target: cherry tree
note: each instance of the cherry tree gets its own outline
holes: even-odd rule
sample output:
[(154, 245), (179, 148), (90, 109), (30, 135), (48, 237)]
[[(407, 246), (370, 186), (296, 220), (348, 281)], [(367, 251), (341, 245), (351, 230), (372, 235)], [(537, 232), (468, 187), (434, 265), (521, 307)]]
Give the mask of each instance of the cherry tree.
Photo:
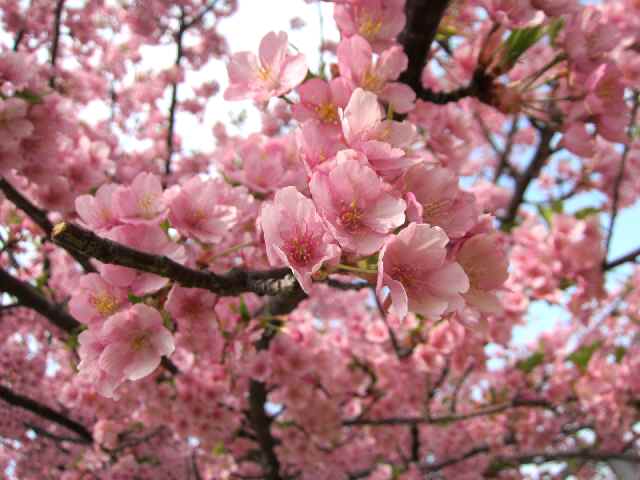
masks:
[[(289, 32), (269, 29), (251, 51), (239, 51), (223, 28), (233, 15), (267, 0), (0, 0), (0, 470), (8, 479), (350, 479), (380, 480), (517, 478), (636, 479), (640, 468), (640, 279), (636, 202), (640, 193), (640, 143), (636, 124), (640, 95), (640, 1), (584, 2), (577, 0), (307, 0), (322, 25), (318, 51), (294, 44), (289, 36), (312, 31), (302, 18), (291, 18)], [(213, 123), (211, 105), (241, 102), (262, 121), (255, 129), (242, 113)], [(290, 14), (282, 7), (302, 0), (270, 0), (274, 17)], [(615, 247), (614, 233), (638, 242), (625, 252)], [(148, 57), (170, 55), (172, 66), (159, 68)], [(324, 37), (330, 21), (340, 38)], [(215, 78), (216, 65), (225, 65), (226, 75)], [(539, 320), (552, 326), (535, 335)]]

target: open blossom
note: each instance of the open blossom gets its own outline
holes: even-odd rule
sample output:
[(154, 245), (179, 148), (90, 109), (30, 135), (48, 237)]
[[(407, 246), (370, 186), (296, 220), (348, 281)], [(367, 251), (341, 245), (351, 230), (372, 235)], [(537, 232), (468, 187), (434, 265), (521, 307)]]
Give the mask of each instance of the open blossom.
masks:
[(6, 100), (0, 100), (0, 142), (5, 144), (10, 143), (18, 143), (23, 139), (28, 137), (34, 132), (34, 126), (27, 117), (28, 105), (24, 100), (16, 98), (10, 98)]
[(406, 20), (404, 9), (405, 0), (361, 0), (350, 4), (336, 4), (334, 11), (334, 17), (343, 37), (348, 38), (355, 35), (359, 35), (365, 38), (374, 48), (376, 53), (393, 44), (395, 38), (405, 26)]
[(133, 224), (140, 223), (159, 223), (160, 220), (166, 209), (162, 186), (159, 177), (153, 174), (141, 172), (135, 178), (130, 186), (121, 188), (115, 191), (113, 195), (113, 202), (118, 218), (124, 222)]
[(342, 123), (343, 134), (348, 146), (365, 154), (372, 167), (381, 175), (395, 175), (418, 162), (419, 158), (408, 155), (405, 149), (409, 147), (416, 135), (415, 127), (408, 122), (399, 122), (384, 120), (384, 116), (375, 94), (359, 88), (354, 91), (343, 114)]
[(407, 193), (409, 206), (408, 213), (409, 220), (441, 227), (451, 239), (464, 235), (476, 222), (478, 215), (473, 194), (461, 190), (458, 185), (458, 178), (454, 173), (446, 168), (438, 167), (429, 167), (424, 164), (419, 164), (408, 170), (404, 177), (404, 188)]
[[(174, 349), (172, 334), (164, 327), (160, 313), (156, 310), (144, 304), (136, 304), (126, 310), (111, 316), (101, 327), (98, 334), (80, 335), (79, 339), (81, 346), (89, 340), (103, 347), (97, 358), (97, 367), (112, 377), (133, 380), (138, 380), (152, 373), (159, 364), (162, 356), (170, 355)], [(81, 348), (80, 353), (87, 356), (83, 360), (91, 360), (91, 355), (86, 350)], [(99, 352), (99, 348), (93, 348), (94, 354)]]
[(369, 255), (380, 249), (388, 233), (404, 223), (405, 202), (389, 193), (382, 180), (367, 164), (366, 158), (360, 153), (350, 150), (338, 152), (336, 160), (328, 172), (316, 171), (311, 179), (310, 188), (315, 203), (322, 217), (327, 221), (329, 229), (343, 249), (363, 255)]
[(391, 311), (400, 318), (404, 318), (409, 311), (421, 314), (429, 318), (436, 319), (448, 311), (453, 311), (463, 305), (462, 294), (469, 290), (469, 280), (463, 269), (458, 263), (447, 260), (447, 251), (446, 246), (449, 240), (442, 229), (424, 224), (412, 223), (398, 234), (387, 240), (380, 253), (378, 265), (377, 296), (382, 297), (384, 287), (388, 287), (391, 300)]
[(340, 122), (339, 109), (344, 108), (348, 102), (352, 92), (352, 87), (345, 78), (339, 77), (328, 82), (321, 79), (315, 78), (308, 80), (297, 89), (300, 96), (300, 101), (292, 106), (292, 113), (295, 119), (299, 121), (305, 121), (313, 118), (326, 125), (333, 125), (339, 127)]
[(292, 55), (288, 51), (288, 38), (286, 33), (282, 32), (276, 33), (270, 32), (261, 40), (258, 57), (251, 52), (240, 52), (233, 55), (228, 66), (230, 84), (224, 95), (225, 99), (230, 100), (252, 99), (261, 102), (267, 101), (271, 98), (285, 94), (304, 81), (307, 73), (307, 67), (305, 58), (303, 54)]
[(495, 290), (500, 289), (508, 277), (508, 261), (503, 244), (498, 233), (482, 233), (465, 240), (456, 257), (457, 262), (461, 265), (469, 279), (470, 289), (462, 295), (467, 303), (484, 313), (501, 313), (502, 305), (495, 294)]
[(126, 305), (128, 300), (127, 290), (113, 286), (103, 280), (98, 274), (91, 273), (80, 277), (79, 286), (69, 302), (69, 309), (72, 315), (80, 321), (86, 324), (90, 325), (98, 323), (103, 320), (116, 313)]
[(298, 145), (300, 158), (309, 176), (315, 168), (333, 158), (339, 150), (346, 148), (342, 140), (342, 133), (333, 128), (315, 120), (307, 120), (296, 133), (296, 137)]
[(212, 180), (204, 180), (199, 177), (195, 176), (180, 187), (178, 193), (174, 194), (168, 203), (169, 209), (169, 219), (172, 226), (185, 236), (193, 236), (202, 242), (215, 242), (221, 240), (237, 222), (238, 216), (238, 209), (230, 205), (221, 204), (214, 201), (221, 186)]
[(216, 305), (218, 297), (209, 291), (200, 289), (186, 288), (174, 285), (169, 293), (164, 307), (171, 315), (175, 319), (179, 322), (179, 326), (188, 330), (197, 330), (202, 323), (215, 317), (214, 309)]
[(105, 184), (98, 188), (95, 195), (82, 195), (76, 198), (75, 203), (76, 211), (83, 222), (92, 229), (96, 231), (108, 230), (120, 223), (113, 209), (112, 200), (115, 193), (120, 187), (114, 184)]
[(372, 57), (373, 53), (370, 46), (365, 39), (359, 36), (354, 36), (341, 42), (337, 52), (341, 76), (349, 80), (356, 86), (374, 93), (391, 105), (397, 113), (407, 113), (413, 109), (416, 96), (414, 91), (408, 86), (398, 82), (394, 82), (407, 67), (408, 59), (401, 47), (395, 46), (384, 51), (374, 63)]
[(265, 240), (269, 260), (272, 265), (289, 265), (305, 292), (309, 292), (311, 285), (311, 276), (321, 268), (323, 263), (337, 260), (340, 254), (340, 250), (327, 233), (323, 223), (312, 201), (297, 191), (295, 187), (287, 187), (276, 192), (273, 202), (267, 203), (262, 209), (260, 220)]

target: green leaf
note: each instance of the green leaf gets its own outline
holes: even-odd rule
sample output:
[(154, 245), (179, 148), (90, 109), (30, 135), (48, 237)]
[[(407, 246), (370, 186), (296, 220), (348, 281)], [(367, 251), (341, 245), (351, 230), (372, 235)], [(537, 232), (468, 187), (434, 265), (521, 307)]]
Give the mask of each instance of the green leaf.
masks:
[(516, 367), (520, 370), (527, 374), (531, 373), (536, 367), (543, 364), (545, 357), (543, 352), (539, 351), (534, 353), (525, 359), (520, 360), (516, 363)]
[(251, 319), (251, 316), (247, 306), (242, 296), (240, 296), (239, 312), (242, 320), (245, 323), (249, 323)]
[(574, 213), (574, 217), (580, 220), (582, 220), (588, 217), (589, 216), (601, 213), (601, 209), (600, 208), (592, 207), (586, 207), (579, 210)]
[(504, 57), (501, 63), (505, 66), (508, 70), (513, 67), (520, 57), (524, 53), (539, 40), (543, 37), (545, 32), (543, 26), (538, 26), (534, 27), (531, 27), (513, 30), (505, 42), (505, 52)]
[(132, 304), (136, 304), (141, 303), (144, 301), (144, 298), (136, 295), (130, 292), (128, 294), (128, 299)]
[(538, 205), (537, 208), (539, 213), (543, 218), (549, 227), (550, 226), (551, 226), (553, 215), (553, 211), (551, 207), (540, 205)]
[(596, 351), (601, 347), (603, 342), (599, 340), (589, 345), (582, 346), (569, 355), (567, 359), (575, 364), (580, 370), (583, 374), (587, 370), (588, 364), (591, 358)]
[(212, 450), (212, 454), (215, 458), (216, 457), (223, 455), (226, 453), (226, 449), (224, 444), (221, 440), (213, 446)]
[(14, 96), (23, 100), (29, 103), (34, 104), (42, 103), (43, 101), (41, 96), (27, 89), (16, 92)]
[(160, 227), (168, 236), (168, 232), (171, 226), (169, 221), (167, 218), (160, 223)]
[(565, 22), (563, 18), (557, 18), (551, 22), (547, 27), (547, 33), (552, 44), (555, 43), (557, 37), (561, 30), (564, 28)]
[(555, 213), (561, 214), (564, 213), (564, 202), (561, 200), (555, 200), (551, 202), (551, 210)]
[(616, 363), (620, 363), (626, 354), (627, 353), (627, 349), (626, 348), (622, 346), (617, 346), (619, 347), (616, 347), (614, 352)]

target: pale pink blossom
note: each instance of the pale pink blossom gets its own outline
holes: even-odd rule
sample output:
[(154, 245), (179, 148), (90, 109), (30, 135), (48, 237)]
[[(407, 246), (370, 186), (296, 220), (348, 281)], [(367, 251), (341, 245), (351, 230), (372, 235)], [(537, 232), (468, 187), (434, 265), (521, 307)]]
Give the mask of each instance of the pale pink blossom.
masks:
[(161, 357), (170, 355), (175, 350), (172, 335), (164, 326), (160, 313), (155, 309), (143, 304), (137, 304), (124, 311), (110, 317), (102, 326), (101, 333), (103, 340), (107, 345), (100, 355), (98, 362), (101, 369), (109, 373), (114, 373), (130, 380), (138, 380), (152, 373), (160, 363)]
[(428, 167), (423, 163), (413, 167), (406, 172), (403, 181), (403, 187), (407, 195), (409, 207), (407, 213), (409, 220), (441, 227), (447, 234), (451, 238), (461, 237), (474, 225), (478, 217), (478, 213), (473, 194), (461, 190), (458, 185), (458, 178), (453, 172), (446, 168), (440, 167)]
[(401, 47), (395, 46), (383, 51), (374, 63), (372, 57), (373, 53), (370, 46), (365, 39), (359, 36), (354, 36), (341, 42), (337, 52), (341, 76), (349, 80), (356, 86), (374, 93), (390, 104), (394, 111), (400, 113), (406, 113), (414, 109), (416, 96), (414, 91), (408, 86), (402, 83), (394, 82), (407, 67), (408, 59)]
[(380, 249), (388, 233), (405, 222), (405, 202), (389, 193), (389, 188), (382, 180), (367, 164), (367, 159), (361, 154), (352, 150), (345, 150), (338, 153), (337, 158), (328, 171), (316, 171), (311, 179), (310, 188), (314, 201), (322, 217), (326, 220), (328, 228), (343, 249), (362, 255), (369, 255)]
[(114, 211), (119, 219), (124, 222), (133, 224), (140, 223), (159, 223), (166, 210), (165, 200), (163, 197), (163, 189), (159, 177), (151, 173), (141, 172), (134, 179), (130, 186), (117, 189), (113, 194), (113, 199)]
[(86, 324), (91, 325), (99, 323), (120, 310), (127, 304), (127, 290), (116, 287), (104, 281), (98, 274), (91, 273), (81, 277), (77, 288), (69, 303), (69, 311), (78, 320)]
[(198, 324), (202, 324), (214, 319), (215, 315), (214, 309), (217, 303), (218, 297), (212, 293), (208, 291), (200, 289), (186, 288), (174, 285), (169, 294), (164, 307), (171, 315), (175, 319), (179, 322), (180, 328), (185, 328), (188, 330), (196, 330), (199, 328)]
[(296, 137), (299, 149), (299, 154), (308, 176), (320, 165), (324, 164), (335, 156), (338, 151), (346, 147), (343, 142), (341, 131), (337, 131), (333, 128), (315, 120), (307, 120), (296, 133)]
[(348, 4), (342, 3), (335, 6), (334, 13), (334, 18), (343, 37), (347, 38), (357, 35), (364, 37), (374, 48), (377, 53), (392, 45), (396, 37), (402, 30), (406, 22), (404, 11), (404, 0), (361, 0)]
[(76, 212), (82, 221), (93, 230), (98, 231), (104, 231), (116, 226), (120, 223), (113, 209), (113, 201), (114, 195), (118, 188), (123, 188), (113, 184), (105, 184), (98, 188), (95, 195), (82, 195), (76, 198), (75, 203)]
[(311, 119), (315, 119), (324, 124), (333, 125), (339, 128), (340, 122), (339, 109), (344, 108), (348, 102), (353, 89), (348, 81), (344, 78), (338, 77), (329, 82), (316, 78), (311, 79), (302, 84), (298, 89), (300, 97), (300, 101), (292, 106), (292, 113), (294, 118), (301, 122)]
[(180, 233), (186, 236), (192, 236), (205, 243), (217, 242), (223, 237), (236, 225), (238, 218), (238, 209), (232, 206), (214, 202), (220, 185), (212, 180), (204, 180), (196, 175), (178, 188), (178, 192), (173, 194), (168, 202), (169, 212), (168, 217), (172, 227), (176, 228)]
[(462, 295), (467, 303), (485, 313), (498, 313), (502, 312), (502, 306), (494, 291), (502, 287), (508, 276), (508, 262), (502, 238), (496, 233), (482, 233), (465, 240), (462, 246), (456, 255), (457, 262), (461, 265), (469, 280), (469, 290)]
[(270, 32), (261, 41), (258, 56), (250, 52), (240, 52), (233, 55), (228, 66), (228, 71), (230, 84), (224, 95), (225, 99), (230, 100), (252, 99), (261, 102), (267, 101), (272, 97), (284, 95), (301, 83), (305, 79), (307, 72), (306, 60), (303, 54), (292, 55), (288, 51), (288, 38), (286, 33), (282, 32), (276, 33)]
[(5, 100), (0, 100), (0, 141), (3, 143), (18, 143), (23, 139), (29, 137), (34, 131), (34, 126), (31, 121), (27, 118), (28, 110), (28, 105), (26, 101), (18, 98), (10, 98)]
[(288, 265), (291, 269), (305, 291), (309, 292), (311, 288), (311, 276), (319, 270), (325, 262), (332, 262), (337, 260), (340, 254), (340, 249), (331, 239), (326, 231), (323, 223), (312, 201), (300, 193), (293, 187), (287, 187), (277, 191), (273, 201), (264, 205), (261, 212), (260, 221), (264, 235), (269, 260), (272, 265)]
[(438, 319), (446, 312), (455, 310), (463, 305), (462, 294), (469, 290), (469, 280), (459, 263), (447, 261), (447, 251), (446, 246), (449, 240), (442, 229), (424, 224), (412, 223), (398, 234), (387, 240), (380, 253), (378, 262), (377, 295), (382, 298), (385, 286), (389, 291), (391, 302), (391, 311), (400, 318), (404, 318), (409, 310), (431, 319)]

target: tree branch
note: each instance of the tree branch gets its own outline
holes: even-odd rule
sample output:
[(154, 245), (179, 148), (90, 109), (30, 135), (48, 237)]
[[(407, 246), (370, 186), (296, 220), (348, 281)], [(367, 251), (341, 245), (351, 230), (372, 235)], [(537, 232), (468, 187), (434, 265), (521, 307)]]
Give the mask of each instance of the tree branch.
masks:
[(519, 208), (523, 201), (527, 189), (530, 184), (540, 173), (547, 159), (553, 152), (549, 143), (554, 133), (550, 128), (545, 126), (540, 129), (540, 140), (536, 151), (532, 159), (526, 169), (520, 176), (517, 181), (514, 193), (512, 197), (505, 216), (501, 219), (503, 225), (507, 225), (512, 224), (516, 217)]
[(421, 78), (424, 66), (439, 25), (450, 0), (407, 0), (405, 5), (406, 25), (404, 30), (400, 33), (398, 40), (408, 57), (408, 67), (401, 75), (399, 81), (408, 85), (422, 98), (421, 93), (424, 94)]
[(604, 270), (607, 271), (615, 268), (625, 263), (630, 262), (636, 262), (640, 254), (640, 246), (632, 251), (616, 259), (612, 260), (608, 262), (604, 265)]
[(32, 309), (44, 316), (53, 324), (65, 332), (70, 334), (78, 331), (81, 326), (79, 322), (59, 306), (52, 303), (47, 299), (33, 286), (14, 277), (4, 270), (0, 268), (0, 291), (7, 293), (17, 298), (20, 305)]
[(432, 425), (445, 424), (467, 420), (473, 418), (501, 413), (514, 408), (538, 408), (553, 409), (553, 406), (544, 400), (525, 400), (515, 399), (510, 402), (492, 406), (467, 413), (437, 416), (405, 417), (397, 417), (378, 419), (364, 419), (360, 418), (351, 420), (347, 420), (343, 422), (343, 426), (382, 426), (401, 425), (428, 424)]
[[(24, 212), (34, 223), (40, 227), (48, 238), (50, 238), (53, 230), (53, 225), (49, 220), (46, 212), (35, 205), (31, 202), (15, 188), (5, 179), (0, 176), (0, 189), (7, 199), (13, 203), (18, 208)], [(95, 272), (95, 268), (91, 264), (86, 256), (78, 253), (69, 251), (72, 256), (83, 268), (85, 272)]]
[(175, 281), (184, 287), (205, 289), (222, 296), (234, 296), (244, 293), (251, 292), (260, 295), (268, 295), (272, 296), (295, 289), (297, 282), (288, 268), (282, 268), (263, 271), (248, 271), (236, 268), (220, 275), (207, 271), (197, 270), (186, 267), (166, 257), (142, 252), (98, 236), (90, 231), (71, 223), (61, 223), (55, 226), (52, 237), (54, 242), (66, 249), (106, 263), (123, 266), (158, 275)]
[(50, 78), (49, 79), (49, 86), (54, 89), (55, 81), (55, 70), (59, 48), (60, 33), (61, 25), (61, 19), (65, 0), (58, 0), (54, 12), (54, 27), (52, 43), (50, 54), (50, 64), (53, 70)]
[(91, 432), (83, 425), (54, 410), (49, 407), (27, 397), (17, 394), (10, 389), (0, 384), (0, 398), (11, 405), (18, 407), (33, 413), (45, 419), (64, 427), (69, 430), (79, 435), (79, 439), (84, 443), (89, 444), (93, 443), (93, 438)]
[[(171, 163), (174, 150), (174, 141), (175, 119), (177, 103), (178, 86), (178, 82), (176, 79), (172, 84), (171, 98), (169, 112), (169, 121), (166, 141), (167, 151), (167, 158), (165, 164), (165, 174), (168, 175), (171, 173)], [(179, 69), (184, 54), (183, 49), (183, 41), (184, 35), (187, 29), (185, 22), (185, 17), (184, 8), (181, 7), (180, 25), (176, 36), (177, 54), (174, 64), (176, 69)]]
[(628, 129), (629, 142), (624, 145), (624, 149), (621, 157), (619, 169), (614, 182), (611, 215), (605, 245), (605, 257), (603, 260), (603, 265), (606, 266), (606, 256), (609, 251), (614, 231), (615, 223), (618, 215), (620, 195), (620, 189), (623, 181), (627, 158), (630, 151), (630, 145), (632, 133), (632, 130), (635, 124), (635, 120), (640, 102), (640, 92), (634, 91), (633, 104), (630, 123)]

